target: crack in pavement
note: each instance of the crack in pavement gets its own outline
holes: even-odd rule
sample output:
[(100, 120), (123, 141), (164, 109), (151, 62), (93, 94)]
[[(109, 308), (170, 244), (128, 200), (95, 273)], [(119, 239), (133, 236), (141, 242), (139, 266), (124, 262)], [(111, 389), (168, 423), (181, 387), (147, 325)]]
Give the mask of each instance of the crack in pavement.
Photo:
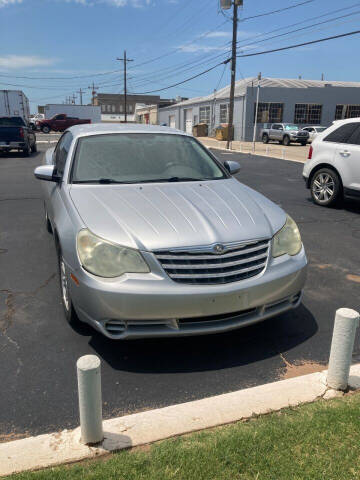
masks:
[[(49, 277), (32, 292), (14, 292), (10, 290), (6, 289), (1, 289), (0, 292), (1, 293), (6, 295), (5, 303), (6, 307), (6, 312), (0, 320), (0, 331), (9, 344), (13, 345), (17, 350), (21, 350), (19, 344), (12, 338), (11, 338), (7, 332), (11, 326), (13, 321), (14, 314), (16, 313), (16, 309), (14, 304), (15, 296), (22, 295), (26, 297), (34, 297), (54, 279), (57, 273), (53, 273)], [(17, 376), (20, 373), (23, 363), (21, 359), (17, 356), (18, 367), (16, 373)]]

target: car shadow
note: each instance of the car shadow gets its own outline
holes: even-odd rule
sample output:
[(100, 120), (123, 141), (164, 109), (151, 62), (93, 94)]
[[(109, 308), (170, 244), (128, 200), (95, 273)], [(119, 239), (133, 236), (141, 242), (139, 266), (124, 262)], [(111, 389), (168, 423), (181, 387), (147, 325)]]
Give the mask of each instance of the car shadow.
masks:
[(303, 304), (297, 309), (257, 324), (221, 334), (177, 338), (153, 339), (122, 341), (111, 340), (96, 332), (92, 333), (89, 344), (98, 355), (110, 366), (116, 370), (143, 373), (166, 373), (197, 372), (223, 369), (231, 367), (245, 365), (261, 361), (287, 351), (308, 340), (317, 332), (318, 326), (314, 316)]

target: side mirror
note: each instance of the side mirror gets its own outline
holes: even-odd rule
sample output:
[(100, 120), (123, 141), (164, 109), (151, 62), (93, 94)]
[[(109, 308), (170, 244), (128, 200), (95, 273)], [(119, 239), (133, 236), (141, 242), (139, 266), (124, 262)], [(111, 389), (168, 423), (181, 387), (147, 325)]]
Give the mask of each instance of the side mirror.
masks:
[(224, 164), (224, 166), (228, 172), (232, 175), (233, 175), (239, 172), (240, 168), (241, 168), (239, 163), (235, 161), (225, 161)]
[(54, 182), (58, 183), (59, 181), (60, 183), (60, 177), (54, 175), (54, 165), (41, 165), (43, 166), (36, 167), (34, 171), (34, 174), (37, 179)]

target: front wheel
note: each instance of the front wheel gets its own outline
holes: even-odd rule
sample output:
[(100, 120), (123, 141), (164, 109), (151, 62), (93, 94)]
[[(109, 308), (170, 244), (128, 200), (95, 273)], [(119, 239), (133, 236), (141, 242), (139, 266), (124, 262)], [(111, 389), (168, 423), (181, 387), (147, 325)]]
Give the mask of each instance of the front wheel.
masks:
[(284, 135), (283, 141), (283, 145), (285, 146), (289, 146), (290, 144), (290, 137), (286, 135), (285, 137)]
[(41, 129), (43, 133), (47, 134), (50, 133), (50, 127), (46, 125), (44, 125)]
[(70, 325), (74, 326), (80, 323), (73, 306), (70, 294), (69, 285), (69, 278), (64, 260), (60, 251), (59, 253), (58, 261), (59, 265), (60, 288), (61, 294), (61, 298), (64, 310), (66, 320)]
[(34, 153), (38, 152), (37, 151), (37, 146), (36, 141), (31, 148), (31, 152)]
[(268, 134), (264, 133), (262, 137), (262, 141), (265, 145), (266, 144), (269, 142), (269, 138)]
[(322, 168), (316, 172), (312, 177), (310, 187), (313, 200), (316, 204), (329, 207), (335, 205), (341, 196), (342, 186), (340, 178), (334, 170), (326, 168)]
[(300, 142), (302, 146), (306, 146), (307, 144), (307, 142)]

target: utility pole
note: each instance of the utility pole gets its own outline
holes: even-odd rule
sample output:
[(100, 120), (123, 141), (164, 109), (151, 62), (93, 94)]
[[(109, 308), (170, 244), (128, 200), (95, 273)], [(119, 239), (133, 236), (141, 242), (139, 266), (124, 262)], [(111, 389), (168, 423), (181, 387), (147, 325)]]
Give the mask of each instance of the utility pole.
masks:
[(118, 61), (123, 61), (124, 63), (124, 104), (125, 116), (124, 120), (126, 124), (127, 122), (127, 62), (130, 62), (134, 60), (132, 59), (127, 59), (126, 53), (126, 49), (124, 52), (124, 57), (122, 58), (117, 58)]
[(236, 64), (237, 42), (237, 35), (238, 13), (238, 6), (242, 6), (243, 2), (242, 0), (233, 0), (233, 24), (232, 47), (231, 70), (230, 102), (229, 107), (229, 118), (228, 125), (229, 133), (227, 141), (226, 148), (229, 149), (230, 145), (230, 141), (233, 140), (233, 129), (234, 107), (235, 81), (236, 81)]
[(74, 94), (72, 95), (72, 99), (71, 103), (74, 104), (75, 104), (76, 99), (76, 95)]
[(96, 91), (99, 87), (97, 86), (95, 86), (94, 81), (91, 86), (87, 87), (93, 91), (91, 91), (92, 95), (92, 105), (94, 105), (94, 103)]
[(260, 84), (261, 78), (261, 71), (258, 75), (257, 95), (256, 103), (255, 116), (254, 124), (253, 137), (253, 151), (255, 151), (256, 134), (257, 128), (258, 106), (259, 104)]
[(80, 90), (75, 93), (79, 93), (80, 97), (80, 104), (83, 105), (83, 96), (82, 98), (83, 93), (85, 93), (80, 87)]

